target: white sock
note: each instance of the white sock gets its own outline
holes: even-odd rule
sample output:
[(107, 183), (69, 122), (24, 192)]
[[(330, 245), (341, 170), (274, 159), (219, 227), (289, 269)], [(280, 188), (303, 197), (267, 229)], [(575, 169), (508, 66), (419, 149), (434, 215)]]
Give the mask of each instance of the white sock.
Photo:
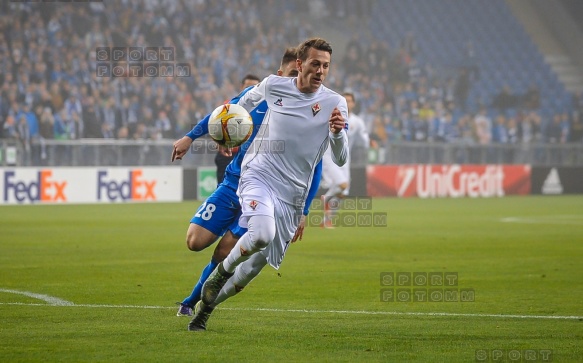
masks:
[(214, 308), (227, 299), (242, 291), (244, 287), (248, 285), (260, 272), (267, 263), (267, 258), (262, 253), (256, 253), (250, 258), (238, 266), (237, 267), (233, 276), (231, 276), (223, 288), (222, 288), (214, 302), (209, 307)]
[(327, 200), (331, 197), (338, 195), (342, 190), (338, 184), (333, 184), (326, 192), (324, 195), (325, 201), (329, 201)]
[[(251, 242), (251, 238), (248, 232), (239, 239), (233, 248), (223, 262), (223, 267), (227, 273), (233, 273), (236, 267), (241, 263), (247, 260), (251, 257), (252, 253), (249, 247)], [(241, 250), (242, 248), (247, 252), (244, 256)]]

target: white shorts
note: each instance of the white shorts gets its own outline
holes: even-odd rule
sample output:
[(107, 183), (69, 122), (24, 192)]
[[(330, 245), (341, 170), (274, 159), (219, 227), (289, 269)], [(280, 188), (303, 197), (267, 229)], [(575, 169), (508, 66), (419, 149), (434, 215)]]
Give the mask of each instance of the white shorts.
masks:
[(344, 183), (349, 184), (350, 180), (350, 167), (348, 162), (341, 167), (336, 164), (330, 160), (324, 160), (322, 167), (322, 177), (324, 181), (329, 188), (335, 185), (339, 185)]
[(237, 191), (242, 209), (242, 215), (239, 221), (240, 226), (246, 228), (249, 217), (256, 215), (271, 216), (275, 219), (276, 232), (274, 240), (261, 252), (265, 255), (269, 264), (277, 270), (280, 266), (286, 251), (297, 229), (302, 212), (300, 208), (284, 202), (275, 196), (271, 188), (261, 181), (247, 173), (241, 178), (238, 191)]

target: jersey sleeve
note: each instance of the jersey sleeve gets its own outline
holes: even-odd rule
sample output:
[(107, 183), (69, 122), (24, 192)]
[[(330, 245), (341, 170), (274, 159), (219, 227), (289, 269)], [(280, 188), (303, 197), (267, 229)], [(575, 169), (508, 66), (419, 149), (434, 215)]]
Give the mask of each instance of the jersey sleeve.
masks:
[(204, 135), (208, 134), (208, 123), (210, 118), (210, 114), (207, 114), (204, 118), (197, 123), (192, 130), (185, 135), (194, 140)]
[[(335, 164), (339, 166), (343, 166), (346, 162), (348, 158), (349, 153), (347, 133), (345, 129), (342, 129), (339, 133), (335, 134), (330, 131), (329, 133), (330, 139), (330, 144), (332, 159)], [(346, 121), (348, 118), (348, 112), (346, 100), (344, 97), (341, 97), (339, 103), (337, 107), (341, 113), (344, 120)]]
[(347, 103), (345, 98), (341, 96), (339, 102), (337, 106), (338, 110), (341, 112), (342, 116), (346, 123), (348, 123), (348, 110)]
[(349, 150), (350, 149), (359, 142), (363, 144), (361, 145), (368, 148), (370, 142), (368, 133), (363, 119), (357, 116), (353, 115), (351, 118), (352, 121), (350, 125), (350, 129), (348, 131)]
[(310, 188), (305, 202), (303, 214), (307, 216), (309, 213), (309, 209), (314, 198), (318, 191), (321, 179), (322, 171), (322, 159), (317, 165), (316, 165)]
[(364, 123), (364, 121), (362, 121), (360, 131), (361, 129), (361, 136), (363, 141), (364, 147), (368, 148), (370, 143), (370, 140), (369, 135), (367, 131), (366, 126)]
[(249, 112), (250, 112), (260, 104), (264, 100), (267, 93), (268, 86), (269, 80), (271, 76), (268, 76), (255, 86), (251, 86), (250, 89), (241, 96), (237, 103), (243, 107)]
[[(208, 134), (208, 125), (211, 113), (209, 113), (201, 120), (197, 123), (193, 129), (185, 135), (194, 140), (204, 135)], [(253, 88), (253, 85), (245, 89), (238, 95), (227, 102), (227, 103), (232, 104), (238, 103), (241, 97), (247, 93), (247, 92)]]

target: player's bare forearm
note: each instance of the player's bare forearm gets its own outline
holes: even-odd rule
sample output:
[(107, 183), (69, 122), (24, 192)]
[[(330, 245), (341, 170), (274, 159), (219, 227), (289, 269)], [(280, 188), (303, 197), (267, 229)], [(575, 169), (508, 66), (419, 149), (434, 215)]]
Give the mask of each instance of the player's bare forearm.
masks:
[(193, 141), (190, 137), (186, 136), (184, 136), (184, 137), (174, 142), (173, 146), (173, 150), (171, 160), (173, 162), (176, 160), (180, 160), (185, 156), (189, 149)]

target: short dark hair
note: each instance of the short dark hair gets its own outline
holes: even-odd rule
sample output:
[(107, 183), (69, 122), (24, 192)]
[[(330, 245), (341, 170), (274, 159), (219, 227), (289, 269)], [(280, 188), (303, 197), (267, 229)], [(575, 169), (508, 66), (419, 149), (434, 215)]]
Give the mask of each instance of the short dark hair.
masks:
[(309, 49), (314, 47), (315, 49), (327, 52), (332, 56), (332, 48), (330, 44), (325, 40), (321, 38), (311, 38), (301, 43), (297, 48), (297, 58), (303, 61), (307, 60)]
[(247, 80), (251, 80), (259, 82), (262, 80), (257, 76), (253, 74), (246, 74), (241, 81), (241, 85), (244, 85)]
[(282, 68), (289, 63), (289, 62), (294, 61), (298, 58), (297, 53), (297, 49), (293, 47), (287, 47), (285, 51), (281, 61), (281, 66)]
[(353, 93), (348, 91), (347, 91), (343, 93), (343, 95), (346, 99), (347, 96), (350, 96), (355, 103), (356, 101), (356, 99)]

